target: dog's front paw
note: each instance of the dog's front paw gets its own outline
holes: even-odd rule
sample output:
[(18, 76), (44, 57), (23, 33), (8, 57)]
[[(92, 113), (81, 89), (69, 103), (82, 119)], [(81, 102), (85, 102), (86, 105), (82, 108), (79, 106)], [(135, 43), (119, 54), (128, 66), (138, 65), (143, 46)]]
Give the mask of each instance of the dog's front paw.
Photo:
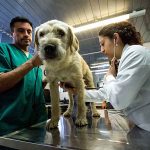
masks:
[(100, 117), (100, 113), (96, 110), (97, 111), (92, 112), (92, 116), (95, 117)]
[(87, 119), (85, 118), (77, 118), (75, 124), (78, 126), (84, 126), (88, 124)]
[(67, 111), (63, 113), (64, 117), (70, 117), (71, 116), (71, 112), (69, 111)]
[(51, 129), (57, 128), (59, 119), (51, 119), (51, 120), (47, 122), (46, 127), (47, 130), (49, 131)]

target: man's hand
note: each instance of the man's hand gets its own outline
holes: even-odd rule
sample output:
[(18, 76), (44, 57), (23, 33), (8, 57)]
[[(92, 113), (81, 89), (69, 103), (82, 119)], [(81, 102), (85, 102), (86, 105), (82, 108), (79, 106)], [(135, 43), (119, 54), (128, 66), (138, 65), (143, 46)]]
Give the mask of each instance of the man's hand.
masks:
[(33, 58), (29, 60), (20, 66), (11, 71), (4, 73), (3, 72), (0, 76), (0, 92), (3, 92), (15, 86), (27, 73), (35, 67), (41, 65), (42, 63), (41, 59), (40, 59), (38, 54), (36, 54)]
[(38, 53), (34, 55), (32, 59), (30, 59), (31, 62), (34, 68), (35, 67), (42, 65), (42, 60), (40, 58)]

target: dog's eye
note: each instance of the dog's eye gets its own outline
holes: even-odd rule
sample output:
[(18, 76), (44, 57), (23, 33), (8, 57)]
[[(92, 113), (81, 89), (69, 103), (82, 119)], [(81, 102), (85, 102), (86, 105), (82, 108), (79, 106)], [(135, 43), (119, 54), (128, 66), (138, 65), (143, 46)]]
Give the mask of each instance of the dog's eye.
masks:
[(65, 32), (63, 30), (59, 29), (57, 31), (59, 36), (60, 35), (62, 38), (65, 34)]
[(44, 32), (40, 32), (39, 35), (41, 37), (45, 36), (44, 35)]

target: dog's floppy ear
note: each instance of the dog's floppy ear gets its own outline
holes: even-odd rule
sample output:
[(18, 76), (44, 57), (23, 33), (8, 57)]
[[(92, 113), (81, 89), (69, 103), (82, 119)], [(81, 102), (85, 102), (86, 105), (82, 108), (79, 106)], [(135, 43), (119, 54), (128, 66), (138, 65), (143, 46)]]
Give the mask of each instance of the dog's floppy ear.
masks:
[(69, 28), (69, 34), (70, 32), (69, 37), (70, 35), (69, 40), (69, 45), (72, 53), (73, 52), (80, 50), (79, 49), (79, 42), (77, 38), (73, 32), (73, 30), (70, 26)]
[(38, 48), (39, 44), (37, 35), (38, 31), (38, 27), (36, 27), (34, 33), (34, 46), (37, 51), (38, 51)]

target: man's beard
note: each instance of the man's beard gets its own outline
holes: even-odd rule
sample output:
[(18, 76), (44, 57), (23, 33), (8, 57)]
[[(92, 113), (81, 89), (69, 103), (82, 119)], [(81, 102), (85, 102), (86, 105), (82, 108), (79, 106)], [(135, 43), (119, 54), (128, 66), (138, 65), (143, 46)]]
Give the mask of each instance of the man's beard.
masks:
[(21, 43), (20, 44), (25, 46), (29, 46), (31, 43), (31, 41), (26, 39), (21, 39)]

